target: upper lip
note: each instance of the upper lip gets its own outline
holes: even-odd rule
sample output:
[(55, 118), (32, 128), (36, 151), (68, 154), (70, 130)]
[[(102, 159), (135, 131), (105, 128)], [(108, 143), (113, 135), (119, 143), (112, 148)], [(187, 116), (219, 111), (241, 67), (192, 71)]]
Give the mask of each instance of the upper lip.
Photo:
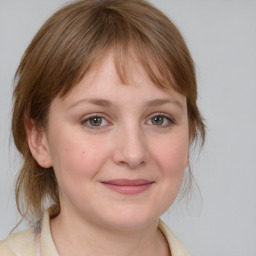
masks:
[(113, 179), (115, 180), (110, 180), (102, 181), (102, 183), (114, 185), (121, 186), (135, 186), (149, 184), (153, 183), (155, 182), (145, 179)]

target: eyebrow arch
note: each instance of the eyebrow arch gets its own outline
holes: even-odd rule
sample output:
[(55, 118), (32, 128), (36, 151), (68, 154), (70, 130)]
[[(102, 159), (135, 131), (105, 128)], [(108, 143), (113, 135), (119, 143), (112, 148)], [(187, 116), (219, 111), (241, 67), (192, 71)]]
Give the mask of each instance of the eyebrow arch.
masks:
[[(100, 106), (103, 107), (113, 107), (114, 105), (112, 102), (104, 99), (95, 98), (92, 98), (88, 99), (83, 99), (76, 102), (69, 107), (72, 108), (83, 103), (87, 103)], [(147, 101), (145, 104), (145, 106), (150, 107), (155, 107), (160, 106), (166, 104), (176, 104), (179, 108), (183, 109), (184, 107), (182, 103), (180, 101), (168, 99), (155, 99), (153, 100)]]
[(112, 107), (113, 105), (114, 104), (110, 102), (110, 101), (102, 99), (95, 98), (92, 98), (88, 99), (83, 99), (76, 102), (69, 107), (72, 108), (73, 108), (83, 103), (87, 103), (100, 106), (103, 107)]
[(151, 107), (151, 106), (154, 107), (166, 104), (176, 104), (179, 108), (183, 109), (184, 107), (182, 103), (180, 101), (168, 99), (153, 99), (155, 100), (151, 100), (146, 103), (146, 106)]

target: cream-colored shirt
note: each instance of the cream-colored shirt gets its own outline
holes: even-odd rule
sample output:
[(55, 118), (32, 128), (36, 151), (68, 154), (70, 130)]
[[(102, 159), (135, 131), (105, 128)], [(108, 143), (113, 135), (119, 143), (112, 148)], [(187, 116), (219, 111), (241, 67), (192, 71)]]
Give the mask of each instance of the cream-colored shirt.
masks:
[[(0, 242), (0, 256), (59, 256), (52, 237), (50, 229), (49, 217), (49, 213), (50, 212), (46, 211), (43, 218), (41, 229), (41, 233), (36, 234), (32, 228), (19, 232), (13, 234), (6, 239)], [(166, 238), (169, 244), (170, 249), (172, 256), (189, 256), (189, 254), (184, 246), (181, 242), (173, 233), (166, 224), (165, 224), (160, 220), (158, 226)]]

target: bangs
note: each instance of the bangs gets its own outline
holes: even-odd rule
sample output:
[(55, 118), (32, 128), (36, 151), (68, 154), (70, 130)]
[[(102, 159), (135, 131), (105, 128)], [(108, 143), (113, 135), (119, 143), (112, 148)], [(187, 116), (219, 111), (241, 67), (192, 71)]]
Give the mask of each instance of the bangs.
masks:
[[(76, 44), (70, 56), (66, 55), (63, 64), (63, 70), (59, 73), (66, 74), (65, 70), (69, 70), (68, 75), (63, 82), (61, 91), (60, 95), (64, 96), (86, 75), (88, 71), (99, 66), (110, 53), (113, 57), (117, 73), (122, 83), (127, 85), (129, 82), (129, 63), (139, 63), (153, 83), (161, 89), (166, 90), (171, 87), (180, 92), (181, 92), (177, 86), (171, 71), (175, 69), (171, 59), (167, 56), (166, 51), (154, 38), (154, 34), (150, 34), (149, 31), (143, 31), (126, 20), (121, 16), (116, 15), (114, 11), (105, 10), (101, 14), (94, 16), (92, 24), (96, 28), (92, 28), (93, 34), (89, 36), (92, 41), (88, 41), (88, 35), (73, 42)], [(156, 45), (153, 44), (152, 39), (154, 40)], [(89, 20), (87, 25), (91, 23)], [(77, 66), (72, 64), (77, 63)]]
[(170, 68), (167, 63), (165, 63), (162, 57), (158, 56), (156, 52), (152, 50), (152, 46), (149, 45), (141, 40), (136, 41), (131, 41), (129, 46), (119, 44), (116, 48), (112, 50), (116, 69), (118, 75), (123, 84), (129, 84), (129, 64), (134, 64), (138, 63), (146, 73), (151, 81), (158, 87), (164, 90), (168, 90), (171, 87), (175, 88), (175, 83), (171, 73)]
[(26, 91), (31, 99), (26, 105), (24, 112), (26, 116), (35, 120), (39, 127), (44, 127), (47, 122), (47, 114), (52, 100), (57, 96), (63, 97), (82, 80), (89, 70), (98, 66), (111, 53), (113, 57), (117, 72), (123, 84), (128, 84), (129, 76), (129, 63), (139, 63), (153, 83), (161, 89), (166, 90), (173, 88), (179, 93), (186, 96), (189, 108), (196, 108), (197, 89), (193, 61), (182, 37), (178, 30), (168, 18), (156, 9), (144, 1), (79, 1), (65, 7), (54, 14), (42, 27), (38, 32), (27, 49), (17, 71), (16, 76), (18, 82), (13, 97), (19, 96), (24, 89), (20, 85), (27, 85)]

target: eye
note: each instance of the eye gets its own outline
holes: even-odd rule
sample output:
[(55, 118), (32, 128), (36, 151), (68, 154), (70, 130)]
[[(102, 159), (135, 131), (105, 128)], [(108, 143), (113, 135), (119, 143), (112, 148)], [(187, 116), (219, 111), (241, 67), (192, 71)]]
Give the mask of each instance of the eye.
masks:
[(95, 116), (90, 117), (83, 120), (82, 120), (81, 124), (93, 129), (102, 127), (108, 125), (108, 122), (104, 117), (95, 115)]
[(151, 125), (157, 126), (166, 127), (172, 124), (174, 124), (174, 122), (170, 117), (160, 114), (156, 115), (155, 115), (148, 120), (148, 123)]

